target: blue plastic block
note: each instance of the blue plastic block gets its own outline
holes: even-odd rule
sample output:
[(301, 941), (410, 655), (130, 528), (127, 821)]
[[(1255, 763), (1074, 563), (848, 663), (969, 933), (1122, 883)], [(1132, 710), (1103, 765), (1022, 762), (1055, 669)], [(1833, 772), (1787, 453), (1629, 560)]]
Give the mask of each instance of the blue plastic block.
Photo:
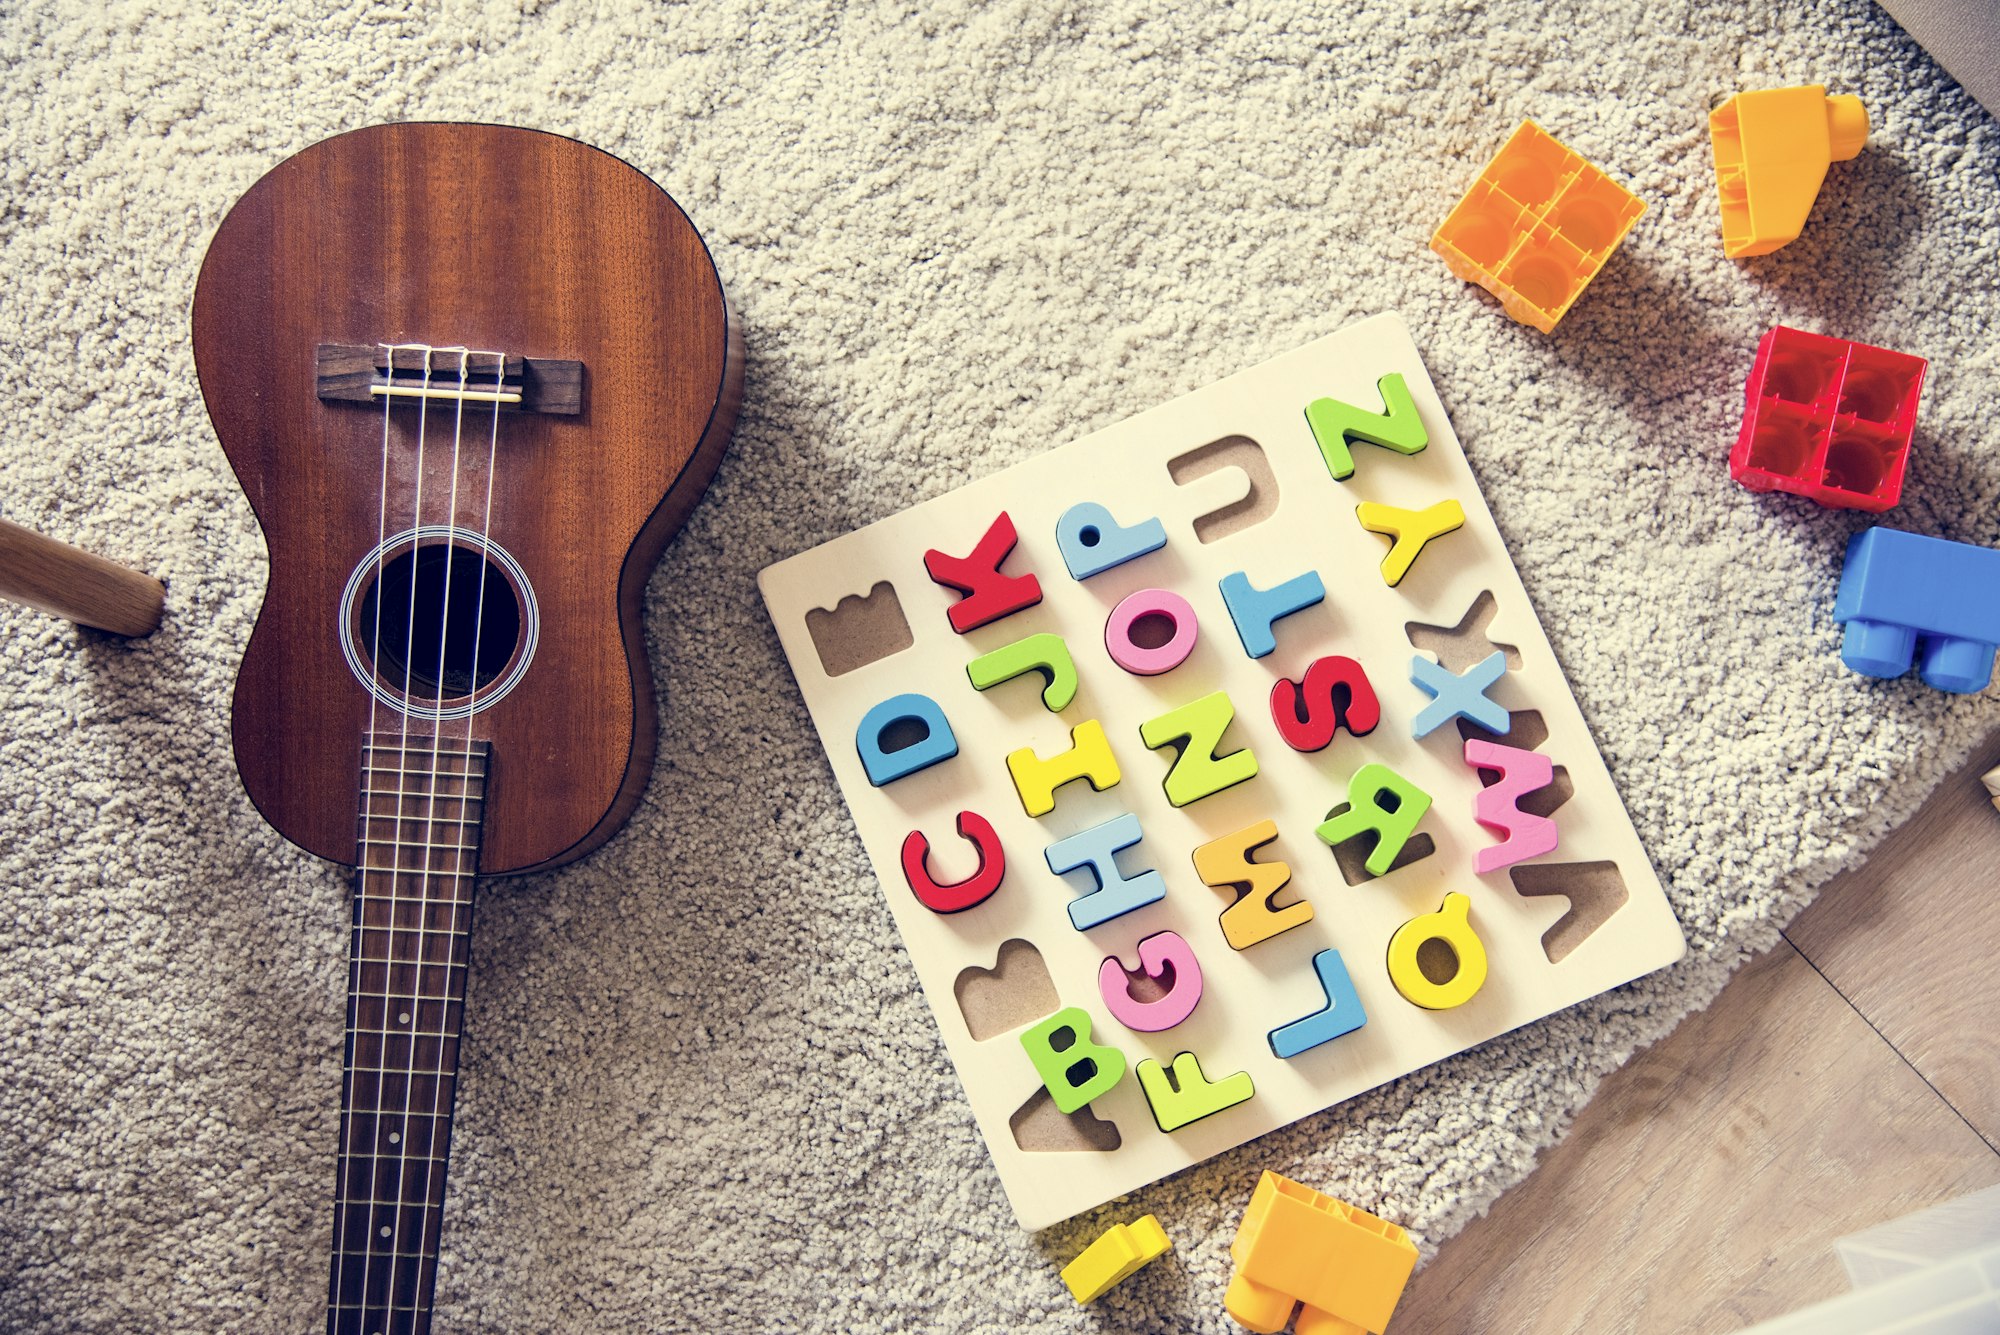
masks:
[(1414, 684), (1435, 697), (1412, 721), (1412, 736), (1419, 739), (1455, 718), (1462, 717), (1497, 734), (1505, 734), (1509, 729), (1510, 712), (1483, 694), (1506, 672), (1505, 654), (1498, 650), (1461, 676), (1455, 675), (1441, 665), (1419, 655), (1412, 659), (1411, 679)]
[(1164, 546), (1168, 538), (1163, 523), (1155, 516), (1128, 527), (1119, 525), (1105, 506), (1092, 502), (1084, 502), (1071, 506), (1058, 519), (1056, 535), (1061, 557), (1073, 578), (1082, 581)]
[(1099, 888), (1072, 900), (1067, 908), (1074, 927), (1081, 932), (1165, 898), (1166, 885), (1157, 871), (1148, 869), (1128, 879), (1116, 866), (1115, 853), (1138, 844), (1144, 836), (1137, 816), (1127, 813), (1047, 846), (1044, 856), (1052, 872), (1059, 874), (1087, 867)]
[(1251, 585), (1245, 573), (1236, 572), (1224, 577), (1218, 584), (1225, 604), (1246, 652), (1253, 660), (1267, 656), (1277, 648), (1272, 626), (1277, 620), (1319, 603), (1325, 598), (1324, 584), (1316, 571), (1308, 571), (1267, 590), (1258, 590)]
[(1338, 950), (1326, 949), (1315, 953), (1312, 961), (1327, 1000), (1327, 1006), (1300, 1019), (1269, 1032), (1268, 1041), (1275, 1056), (1287, 1059), (1363, 1027), (1367, 1018)]
[[(939, 704), (923, 694), (908, 693), (892, 697), (871, 708), (863, 717), (857, 729), (856, 746), (872, 786), (880, 787), (957, 755), (956, 738)], [(926, 733), (922, 738), (893, 750), (884, 750), (882, 738), (895, 725), (908, 722), (923, 724)]]
[(1920, 677), (1933, 688), (1956, 693), (1978, 693), (1989, 683), (2000, 636), (2000, 551), (1876, 526), (1851, 538), (1834, 609), (1834, 621), (1846, 624), (1841, 658), (1849, 668), (1866, 675), (1893, 679), (1909, 670), (1921, 639)]

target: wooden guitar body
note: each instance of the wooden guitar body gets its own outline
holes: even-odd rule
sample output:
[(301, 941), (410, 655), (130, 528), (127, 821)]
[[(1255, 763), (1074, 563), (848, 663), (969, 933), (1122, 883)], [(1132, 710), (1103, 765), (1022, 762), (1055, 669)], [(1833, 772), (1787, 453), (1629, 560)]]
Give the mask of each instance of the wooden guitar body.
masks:
[(644, 175), (607, 154), (558, 136), (488, 125), (404, 124), (353, 131), (308, 148), (259, 180), (220, 225), (192, 302), (196, 367), (215, 430), (266, 536), (271, 562), (265, 602), (238, 675), (232, 718), (236, 760), (252, 801), (281, 833), (314, 853), (356, 867), (327, 1327), (329, 1335), (424, 1335), (431, 1329), (476, 877), (553, 867), (607, 840), (636, 804), (652, 767), (657, 718), (640, 614), (646, 581), (662, 548), (706, 487), (734, 426), (743, 356), (710, 255), (682, 211)]
[[(479, 872), (487, 876), (557, 865), (602, 844), (632, 810), (650, 772), (656, 730), (653, 693), (639, 616), (645, 584), (660, 550), (705, 488), (733, 428), (743, 362), (713, 263), (696, 230), (665, 192), (620, 160), (571, 140), (528, 130), (461, 124), (402, 124), (353, 131), (304, 150), (259, 180), (224, 220), (204, 261), (193, 304), (194, 355), (208, 411), (270, 546), (267, 598), (239, 673), (232, 718), (236, 758), (251, 799), (281, 834), (324, 858), (354, 864), (361, 738), (370, 726), (403, 725), (359, 680), (344, 646), (343, 590), (382, 537), (451, 524), (510, 553), (534, 596), (535, 642), (523, 634), (501, 676), (532, 654), (516, 686), (478, 712), (477, 734), (493, 746)], [(487, 499), (490, 412), (442, 400), (428, 405), (420, 474), (416, 410), (389, 413), (387, 507), (381, 505), (385, 413), (369, 403), (329, 402), (316, 396), (316, 349), (386, 343), (453, 345), (584, 364), (580, 413), (502, 413)], [(464, 722), (417, 712), (411, 730), (464, 732)]]

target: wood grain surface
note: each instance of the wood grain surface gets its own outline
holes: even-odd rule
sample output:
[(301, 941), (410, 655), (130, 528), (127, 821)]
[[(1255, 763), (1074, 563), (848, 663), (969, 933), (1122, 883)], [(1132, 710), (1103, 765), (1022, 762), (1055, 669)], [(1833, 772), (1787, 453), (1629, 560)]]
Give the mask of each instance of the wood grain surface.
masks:
[[(319, 856), (352, 864), (360, 744), (373, 702), (342, 654), (341, 599), (347, 580), (387, 532), (447, 523), (486, 532), (491, 481), (490, 538), (519, 561), (541, 611), (540, 638), (520, 687), (476, 716), (493, 755), (481, 875), (567, 862), (607, 839), (636, 802), (650, 768), (656, 730), (652, 686), (638, 616), (646, 579), (664, 543), (707, 484), (733, 424), (743, 362), (712, 260), (682, 211), (646, 177), (609, 155), (557, 136), (493, 126), (404, 124), (355, 131), (304, 150), (257, 182), (222, 223), (202, 269), (193, 307), (196, 364), (215, 429), (264, 531), (272, 560), (266, 602), (239, 672), (233, 720), (238, 765), (253, 802), (280, 832)], [(505, 414), (488, 470), (489, 409), (465, 432), (449, 407), (389, 414), (368, 405), (320, 402), (315, 393), (316, 346), (389, 342), (455, 345), (584, 363), (584, 410), (578, 415)]]
[(1990, 1145), (2000, 1150), (2000, 909), (2000, 818), (1979, 777), (2000, 755), (1999, 736), (1941, 787), (1917, 815), (1883, 842), (1863, 866), (1831, 883), (1785, 932), (1789, 939)]
[(1390, 1328), (1396, 1332), (1728, 1332), (1848, 1291), (1832, 1242), (1838, 1237), (1999, 1182), (2000, 1092), (1990, 1037), (2000, 1020), (1994, 991), (1978, 986), (2000, 944), (1991, 903), (2000, 862), (2000, 819), (1983, 798), (1976, 775), (2000, 757), (1998, 735), (1863, 867), (1833, 880), (1774, 951), (1748, 964), (1711, 1007), (1613, 1075), (1533, 1175), (1441, 1251), (1412, 1282)]
[(145, 636), (158, 628), (163, 614), (165, 590), (160, 580), (6, 520), (0, 520), (0, 596), (84, 625), (126, 636)]

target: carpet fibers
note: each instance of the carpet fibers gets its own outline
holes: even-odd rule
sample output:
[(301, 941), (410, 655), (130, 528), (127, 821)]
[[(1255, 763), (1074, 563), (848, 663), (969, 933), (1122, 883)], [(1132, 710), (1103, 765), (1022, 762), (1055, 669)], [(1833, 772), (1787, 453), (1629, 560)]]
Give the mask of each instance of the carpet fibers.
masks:
[[(433, 5), (29, 1), (0, 5), (0, 514), (165, 578), (166, 626), (129, 644), (0, 605), (0, 1329), (59, 1332), (307, 1330), (322, 1322), (343, 1004), (347, 877), (284, 844), (250, 808), (229, 756), (227, 700), (267, 575), (265, 548), (200, 408), (187, 341), (187, 302), (207, 237), (238, 195), (280, 158), (330, 133), (386, 119), (478, 119), (532, 125), (600, 144), (658, 178), (706, 233), (749, 338), (744, 416), (713, 489), (650, 583), (649, 647), (666, 696), (658, 772), (626, 831), (579, 866), (481, 886), (439, 1298), (438, 1331), (1221, 1329), (1228, 1240), (1259, 1169), (1269, 1165), (1398, 1220), (1434, 1248), (1527, 1172), (1604, 1075), (1702, 1004), (1830, 877), (1905, 816), (1993, 722), (1997, 702), (1845, 673), (1829, 615), (1843, 544), (1864, 518), (1736, 489), (1723, 469), (1756, 339), (1778, 321), (1927, 355), (1932, 365), (1899, 527), (2000, 543), (2000, 433), (1991, 415), (2000, 242), (2000, 129), (1872, 4), (1478, 3), (706, 3), (462, 0)], [(1475, 1050), (1037, 1237), (1015, 1227), (754, 590), (762, 565), (1387, 308), (1405, 314), (1691, 941), (1684, 964)], [(1529, 114), (1653, 205), (1553, 337), (1514, 325), (1424, 248), (1430, 231), (1496, 146)], [(1869, 148), (1834, 170), (1802, 240), (1747, 264), (1722, 257), (1705, 113), (1731, 90), (1809, 82), (1860, 94), (1875, 119)], [(1054, 1271), (1105, 1223), (1153, 1210), (1177, 1249), (1088, 1311), (1072, 1304)]]

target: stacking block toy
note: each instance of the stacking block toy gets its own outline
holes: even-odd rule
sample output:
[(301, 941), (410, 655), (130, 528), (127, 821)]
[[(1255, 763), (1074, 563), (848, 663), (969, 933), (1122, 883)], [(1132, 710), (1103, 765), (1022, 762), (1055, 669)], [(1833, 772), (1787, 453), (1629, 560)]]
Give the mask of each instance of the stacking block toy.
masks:
[[(1407, 1001), (1429, 1010), (1452, 1009), (1470, 1000), (1484, 983), (1488, 967), (1485, 946), (1469, 922), (1470, 900), (1463, 893), (1449, 892), (1438, 911), (1409, 920), (1390, 939), (1387, 961), (1391, 981)], [(1455, 960), (1453, 972), (1442, 980), (1434, 979), (1419, 960), (1423, 946), (1433, 942), (1441, 943)]]
[(1178, 932), (1168, 931), (1148, 936), (1139, 943), (1138, 952), (1142, 973), (1164, 989), (1163, 995), (1151, 1001), (1141, 1001), (1130, 993), (1131, 975), (1116, 955), (1103, 960), (1099, 975), (1100, 995), (1115, 1019), (1134, 1032), (1162, 1032), (1183, 1022), (1195, 1010), (1203, 991), (1202, 969), (1192, 949)]
[(1313, 919), (1313, 905), (1303, 900), (1283, 906), (1275, 905), (1277, 894), (1289, 884), (1293, 872), (1283, 861), (1257, 862), (1250, 855), (1258, 848), (1275, 841), (1279, 835), (1275, 822), (1268, 819), (1196, 847), (1192, 856), (1197, 874), (1205, 884), (1235, 898), (1220, 914), (1219, 924), (1228, 944), (1238, 952)]
[(1316, 571), (1308, 571), (1267, 590), (1256, 589), (1242, 571), (1226, 575), (1219, 583), (1219, 588), (1246, 654), (1253, 659), (1263, 658), (1275, 651), (1276, 643), (1272, 628), (1276, 621), (1321, 602), (1325, 596), (1324, 584)]
[(1116, 853), (1139, 843), (1144, 836), (1137, 816), (1127, 813), (1052, 844), (1045, 849), (1045, 859), (1051, 871), (1058, 875), (1087, 867), (1098, 886), (1094, 890), (1071, 901), (1068, 912), (1074, 928), (1082, 932), (1166, 897), (1166, 885), (1157, 871), (1148, 869), (1128, 879), (1116, 866)]
[(1498, 772), (1500, 781), (1483, 789), (1474, 799), (1475, 821), (1502, 836), (1502, 844), (1480, 849), (1475, 853), (1474, 870), (1483, 875), (1523, 860), (1556, 850), (1560, 834), (1553, 819), (1519, 810), (1519, 799), (1553, 782), (1553, 763), (1548, 757), (1532, 751), (1475, 739), (1465, 740), (1463, 756), (1469, 767)]
[(1894, 506), (1900, 498), (1927, 361), (1913, 355), (1777, 326), (1761, 339), (1746, 390), (1746, 412), (1729, 460), (1731, 477), (1752, 491), (1780, 490), (1807, 497), (1825, 506), (1879, 512)]
[(958, 913), (977, 906), (997, 891), (1004, 877), (1006, 865), (1004, 849), (991, 823), (974, 811), (959, 812), (955, 826), (960, 836), (974, 843), (980, 862), (971, 875), (953, 884), (941, 884), (932, 877), (928, 868), (929, 840), (921, 831), (913, 830), (906, 836), (899, 859), (906, 879), (919, 902), (938, 914)]
[(1430, 439), (1402, 375), (1392, 374), (1381, 377), (1377, 387), (1385, 403), (1381, 413), (1326, 396), (1309, 402), (1305, 410), (1308, 426), (1331, 476), (1337, 481), (1344, 481), (1356, 471), (1348, 441), (1356, 439), (1372, 443), (1407, 457), (1422, 452)]
[(1432, 236), (1431, 247), (1456, 275), (1493, 293), (1511, 318), (1549, 334), (1648, 206), (1643, 201), (1529, 121), (1523, 122)]
[(1363, 1027), (1368, 1018), (1337, 949), (1324, 949), (1313, 955), (1313, 965), (1326, 999), (1324, 1008), (1269, 1032), (1268, 1041), (1275, 1056), (1288, 1059)]
[[(1180, 595), (1167, 590), (1144, 589), (1127, 596), (1114, 607), (1106, 622), (1105, 641), (1108, 654), (1119, 667), (1134, 675), (1158, 676), (1179, 666), (1191, 654), (1198, 636), (1198, 620), (1191, 605)], [(1173, 625), (1172, 633), (1164, 643), (1150, 647), (1139, 644), (1133, 636), (1138, 623), (1150, 619), (1162, 619)]]
[(1386, 876), (1433, 800), (1429, 795), (1385, 765), (1371, 762), (1356, 772), (1349, 782), (1347, 811), (1330, 815), (1314, 832), (1329, 848), (1364, 833), (1374, 833), (1377, 843), (1365, 861), (1366, 868), (1373, 876)]
[(1381, 564), (1381, 572), (1388, 586), (1396, 587), (1430, 541), (1462, 527), (1465, 521), (1464, 510), (1457, 500), (1446, 500), (1417, 511), (1370, 502), (1357, 505), (1357, 519), (1364, 530), (1391, 537), (1392, 545)]
[(1287, 745), (1300, 752), (1317, 752), (1330, 744), (1339, 729), (1345, 726), (1354, 737), (1365, 737), (1380, 723), (1380, 704), (1362, 666), (1350, 657), (1330, 656), (1314, 660), (1298, 682), (1283, 677), (1274, 683), (1269, 701), (1274, 724)]
[[(857, 727), (856, 740), (857, 752), (872, 786), (880, 787), (957, 755), (957, 740), (944, 713), (935, 701), (919, 693), (904, 693), (885, 700), (868, 710)], [(885, 736), (898, 725), (922, 725), (923, 737), (892, 750), (884, 747)]]
[(1184, 1051), (1177, 1055), (1170, 1070), (1153, 1058), (1140, 1059), (1135, 1069), (1157, 1124), (1162, 1132), (1171, 1132), (1196, 1121), (1247, 1101), (1255, 1095), (1253, 1080), (1246, 1072), (1238, 1072), (1213, 1083), (1204, 1076), (1195, 1053)]
[(1832, 162), (1855, 158), (1870, 131), (1868, 113), (1859, 99), (1850, 95), (1828, 96), (1821, 85), (1737, 93), (1711, 112), (1709, 122), (1721, 209), (1721, 225), (1725, 254), (1735, 259), (1773, 252), (1799, 236)]
[(1064, 1008), (1022, 1032), (1020, 1042), (1058, 1110), (1070, 1115), (1115, 1087), (1125, 1072), (1126, 1060), (1119, 1050), (1091, 1042), (1091, 1018), (1081, 1007)]
[(1092, 502), (1081, 502), (1066, 509), (1058, 519), (1056, 533), (1059, 551), (1071, 576), (1079, 582), (1165, 546), (1167, 539), (1164, 524), (1155, 516), (1128, 527), (1119, 525), (1105, 506)]
[(1262, 1174), (1230, 1250), (1235, 1269), (1224, 1299), (1229, 1316), (1248, 1329), (1268, 1335), (1283, 1329), (1300, 1303), (1297, 1335), (1378, 1335), (1385, 1330), (1415, 1265), (1418, 1250), (1401, 1227), (1267, 1170)]
[(1078, 674), (1064, 640), (1053, 632), (1035, 634), (975, 658), (967, 666), (967, 677), (973, 688), (982, 692), (1030, 671), (1040, 672), (1046, 680), (1041, 695), (1049, 712), (1059, 712), (1073, 701), (1079, 685)]
[(1452, 673), (1442, 665), (1420, 655), (1412, 657), (1411, 682), (1434, 697), (1412, 720), (1412, 735), (1419, 740), (1447, 722), (1462, 717), (1499, 735), (1509, 730), (1510, 711), (1485, 696), (1486, 690), (1499, 681), (1506, 671), (1505, 654), (1497, 650), (1461, 675)]
[(1000, 568), (1018, 543), (1018, 535), (1009, 513), (1001, 511), (967, 557), (955, 557), (934, 549), (926, 552), (922, 561), (933, 582), (961, 591), (962, 598), (946, 611), (953, 631), (963, 634), (1041, 602), (1043, 594), (1038, 581), (1032, 573), (1008, 577)]
[(1120, 782), (1120, 771), (1100, 722), (1092, 718), (1071, 729), (1072, 748), (1043, 760), (1029, 746), (1007, 753), (1006, 765), (1026, 814), (1041, 817), (1054, 809), (1054, 789), (1078, 779), (1087, 779), (1094, 791), (1103, 791)]
[(1158, 749), (1179, 744), (1180, 749), (1164, 781), (1164, 793), (1176, 809), (1256, 776), (1259, 764), (1247, 746), (1225, 755), (1216, 754), (1235, 713), (1226, 693), (1218, 690), (1142, 724), (1139, 732), (1147, 748)]
[(1920, 676), (1932, 687), (1949, 692), (1974, 693), (1987, 687), (2000, 641), (2000, 551), (1875, 526), (1851, 538), (1832, 616), (1846, 626), (1841, 659), (1853, 671), (1876, 677), (1896, 677), (1909, 670), (1922, 638)]
[(1095, 1240), (1059, 1273), (1075, 1301), (1082, 1305), (1093, 1302), (1144, 1266), (1170, 1250), (1170, 1242), (1156, 1217), (1149, 1214), (1129, 1224), (1115, 1224)]

